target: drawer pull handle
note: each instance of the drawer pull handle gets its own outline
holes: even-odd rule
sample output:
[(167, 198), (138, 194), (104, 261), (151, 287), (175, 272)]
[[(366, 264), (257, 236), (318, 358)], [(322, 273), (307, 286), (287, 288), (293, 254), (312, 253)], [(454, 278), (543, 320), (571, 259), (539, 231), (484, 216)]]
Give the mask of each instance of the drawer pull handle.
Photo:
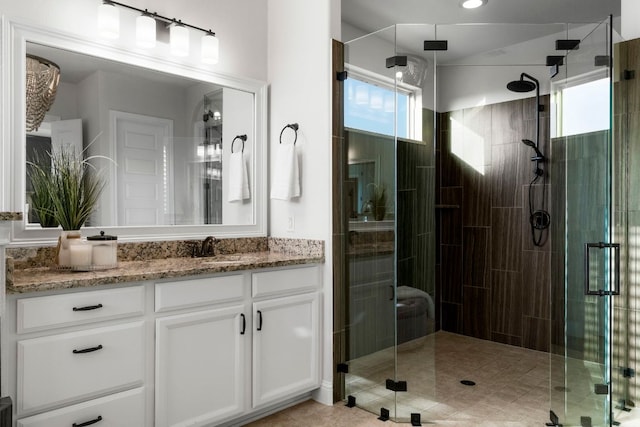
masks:
[(241, 313), (242, 323), (242, 329), (240, 333), (242, 335), (244, 335), (246, 330), (246, 319), (244, 313)]
[(102, 421), (102, 416), (98, 416), (98, 417), (92, 420), (87, 421), (82, 423), (74, 423), (73, 422), (72, 427), (84, 427), (92, 425)]
[(261, 331), (262, 329), (263, 320), (262, 319), (262, 313), (259, 309), (257, 312), (259, 320), (259, 324), (257, 328), (257, 331)]
[(99, 346), (84, 349), (78, 350), (74, 349), (73, 352), (75, 354), (81, 354), (88, 353), (100, 350), (104, 347), (101, 345), (97, 345)]
[(80, 311), (89, 311), (99, 309), (103, 307), (103, 305), (102, 304), (99, 304), (95, 305), (80, 307), (73, 307), (73, 311), (75, 312)]

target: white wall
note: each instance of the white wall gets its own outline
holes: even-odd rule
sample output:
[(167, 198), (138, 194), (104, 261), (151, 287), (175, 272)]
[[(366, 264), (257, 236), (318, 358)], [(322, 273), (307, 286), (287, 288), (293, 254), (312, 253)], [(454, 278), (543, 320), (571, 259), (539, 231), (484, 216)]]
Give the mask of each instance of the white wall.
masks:
[(625, 40), (629, 40), (637, 38), (640, 38), (640, 1), (636, 0), (621, 0), (621, 35)]
[(234, 153), (242, 150), (243, 142), (239, 139), (233, 144), (234, 138), (239, 135), (247, 135), (247, 140), (244, 144), (243, 158), (247, 168), (248, 174), (250, 198), (242, 201), (228, 202), (229, 187), (231, 182), (229, 167), (223, 169), (223, 187), (222, 194), (223, 224), (248, 224), (254, 221), (255, 181), (253, 176), (254, 152), (252, 147), (255, 142), (255, 135), (252, 122), (248, 122), (247, 118), (253, 116), (254, 106), (253, 94), (232, 89), (226, 88), (223, 91), (223, 144), (225, 148), (223, 152), (223, 165), (229, 165), (232, 145)]
[[(268, 0), (268, 58), (268, 80), (270, 84), (270, 164), (274, 162), (280, 132), (286, 124), (299, 123), (298, 139), (296, 147), (300, 158), (301, 175), (301, 196), (291, 201), (270, 200), (269, 224), (270, 234), (275, 237), (309, 238), (325, 240), (324, 297), (324, 335), (323, 386), (316, 398), (325, 403), (332, 403), (332, 315), (331, 220), (332, 197), (331, 192), (331, 37), (334, 27), (331, 23), (331, 0), (302, 1), (298, 0)], [(291, 216), (295, 225), (294, 230), (288, 231), (288, 220)], [(274, 170), (270, 170), (270, 177), (273, 181)]]
[[(217, 72), (226, 73), (266, 81), (266, 40), (267, 22), (265, 18), (267, 9), (265, 0), (245, 0), (239, 1), (217, 0), (129, 0), (125, 3), (141, 9), (147, 8), (164, 16), (180, 19), (184, 22), (214, 31), (220, 42), (220, 59), (219, 64), (206, 67)], [(102, 0), (62, 0), (50, 1), (28, 0), (0, 0), (0, 11), (8, 17), (20, 19), (27, 22), (86, 36), (87, 39), (96, 39), (97, 10)], [(121, 36), (114, 44), (134, 50), (132, 39), (136, 13), (120, 8)], [(194, 30), (191, 34), (191, 40), (193, 44), (199, 43), (200, 32)], [(167, 43), (157, 48), (158, 54), (164, 54)]]

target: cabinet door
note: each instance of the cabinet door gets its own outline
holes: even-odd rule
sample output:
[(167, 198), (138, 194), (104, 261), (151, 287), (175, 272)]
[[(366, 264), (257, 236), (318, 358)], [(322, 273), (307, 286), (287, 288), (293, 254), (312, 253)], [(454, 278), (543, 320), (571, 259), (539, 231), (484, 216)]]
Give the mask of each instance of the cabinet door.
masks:
[(201, 311), (161, 318), (156, 321), (156, 426), (203, 426), (242, 413), (244, 409), (245, 338), (243, 325), (244, 321), (243, 306), (234, 306), (229, 308)]
[(254, 303), (253, 316), (254, 329), (253, 334), (253, 407), (262, 406), (284, 397), (316, 388), (319, 384), (319, 299), (318, 292), (295, 296), (277, 298)]

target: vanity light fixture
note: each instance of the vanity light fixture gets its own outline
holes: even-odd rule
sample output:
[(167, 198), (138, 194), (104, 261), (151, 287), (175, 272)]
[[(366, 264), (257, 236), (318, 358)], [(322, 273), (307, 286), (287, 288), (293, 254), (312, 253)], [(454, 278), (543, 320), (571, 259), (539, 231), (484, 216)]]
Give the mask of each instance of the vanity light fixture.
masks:
[(219, 42), (215, 34), (212, 30), (191, 25), (174, 18), (168, 18), (157, 13), (144, 10), (115, 1), (109, 0), (103, 0), (98, 11), (98, 26), (100, 34), (104, 37), (114, 39), (119, 38), (119, 14), (116, 6), (136, 11), (142, 14), (136, 18), (136, 43), (138, 47), (147, 48), (153, 48), (156, 44), (156, 25), (162, 24), (169, 28), (170, 39), (169, 41), (171, 53), (176, 56), (184, 57), (189, 55), (190, 43), (190, 28), (204, 33), (201, 39), (201, 61), (205, 64), (217, 64), (219, 57)]
[(104, 0), (99, 7), (98, 14), (98, 31), (101, 36), (110, 39), (115, 39), (119, 38), (119, 12), (112, 1)]
[(201, 59), (203, 63), (208, 64), (218, 64), (219, 46), (219, 42), (215, 35), (209, 31), (201, 38)]
[(136, 18), (136, 45), (142, 48), (154, 48), (156, 44), (156, 21), (149, 12), (145, 8), (145, 12)]
[(170, 27), (170, 45), (171, 53), (176, 56), (180, 57), (184, 57), (189, 55), (189, 31), (180, 21), (176, 21)]
[(474, 9), (482, 6), (486, 4), (488, 0), (462, 0), (460, 4), (463, 8), (468, 9)]

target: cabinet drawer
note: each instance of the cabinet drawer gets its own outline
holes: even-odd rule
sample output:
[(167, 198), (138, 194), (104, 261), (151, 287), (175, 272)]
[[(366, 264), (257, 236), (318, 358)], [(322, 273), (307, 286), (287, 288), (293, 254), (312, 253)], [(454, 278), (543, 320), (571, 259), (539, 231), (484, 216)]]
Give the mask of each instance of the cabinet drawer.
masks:
[(141, 427), (146, 425), (145, 419), (144, 388), (139, 388), (132, 390), (115, 394), (105, 397), (26, 418), (17, 421), (17, 427), (68, 427), (80, 425), (92, 425), (87, 422), (96, 421), (95, 426), (137, 426)]
[(156, 284), (155, 291), (155, 312), (161, 312), (176, 309), (207, 305), (217, 303), (234, 301), (243, 299), (244, 295), (244, 275), (238, 273), (237, 275), (203, 278), (169, 282), (160, 283)]
[(306, 267), (255, 273), (252, 276), (252, 296), (257, 297), (282, 294), (287, 292), (317, 289), (320, 285), (320, 268), (316, 266)]
[(24, 414), (50, 408), (55, 405), (70, 403), (77, 399), (94, 397), (100, 394), (142, 385), (144, 369), (144, 322), (138, 322), (19, 341), (17, 345), (17, 414)]
[(123, 288), (95, 291), (80, 292), (67, 294), (17, 299), (17, 334), (69, 326), (140, 315), (144, 313), (144, 286), (134, 286)]

